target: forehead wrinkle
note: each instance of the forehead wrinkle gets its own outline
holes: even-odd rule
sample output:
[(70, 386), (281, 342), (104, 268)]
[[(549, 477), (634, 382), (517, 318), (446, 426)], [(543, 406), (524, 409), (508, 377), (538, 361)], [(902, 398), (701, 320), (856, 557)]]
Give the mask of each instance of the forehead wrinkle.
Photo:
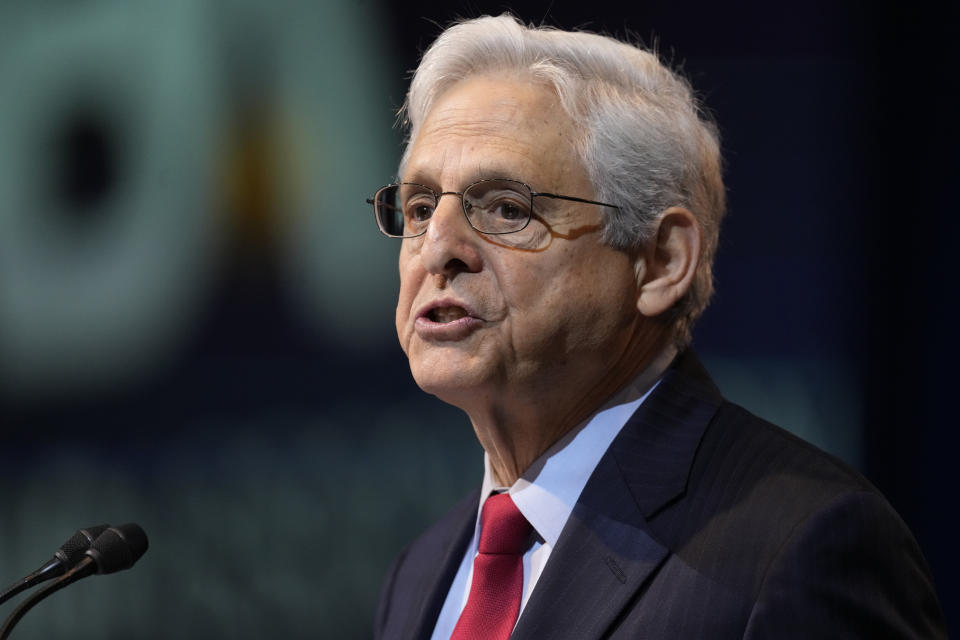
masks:
[(429, 120), (420, 134), (420, 138), (437, 137), (467, 138), (477, 136), (512, 139), (506, 132), (517, 131), (523, 128), (516, 123), (515, 119), (508, 119), (491, 117), (467, 118), (451, 114), (446, 117), (442, 116)]
[(504, 135), (504, 131), (521, 132), (544, 128), (549, 131), (555, 126), (559, 102), (550, 95), (537, 95), (535, 105), (523, 104), (516, 97), (505, 97), (493, 101), (486, 110), (478, 111), (472, 103), (463, 103), (454, 98), (446, 102), (442, 96), (438, 104), (428, 113), (418, 137), (436, 132), (441, 134), (446, 130), (455, 135)]
[[(438, 139), (426, 140), (416, 148), (407, 171), (407, 180), (426, 179), (436, 180), (448, 176), (465, 184), (479, 179), (497, 177), (524, 180), (541, 159), (528, 143), (520, 142), (506, 132), (492, 132), (482, 135), (468, 130), (458, 129)], [(482, 145), (482, 152), (474, 156), (475, 145)]]

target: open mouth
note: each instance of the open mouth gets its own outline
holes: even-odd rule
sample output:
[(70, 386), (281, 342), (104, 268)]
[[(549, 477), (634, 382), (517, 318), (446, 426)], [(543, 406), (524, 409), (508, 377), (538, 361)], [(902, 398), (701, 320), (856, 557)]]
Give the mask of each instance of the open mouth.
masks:
[(453, 322), (467, 316), (467, 311), (461, 307), (455, 306), (446, 306), (444, 307), (437, 307), (430, 310), (427, 314), (427, 318), (432, 321), (438, 323), (448, 323)]
[(422, 339), (432, 342), (455, 342), (465, 339), (476, 331), (486, 326), (484, 319), (463, 303), (456, 299), (435, 300), (424, 306), (419, 312), (414, 324), (415, 330)]

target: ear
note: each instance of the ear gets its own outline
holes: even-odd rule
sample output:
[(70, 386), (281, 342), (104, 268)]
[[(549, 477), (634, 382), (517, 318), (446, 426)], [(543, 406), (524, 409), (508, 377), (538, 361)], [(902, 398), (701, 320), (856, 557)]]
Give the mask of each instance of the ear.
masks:
[(655, 236), (639, 254), (635, 266), (638, 279), (638, 291), (637, 308), (643, 316), (652, 317), (665, 312), (689, 290), (700, 260), (701, 230), (695, 216), (687, 209), (680, 207), (671, 207), (662, 213)]

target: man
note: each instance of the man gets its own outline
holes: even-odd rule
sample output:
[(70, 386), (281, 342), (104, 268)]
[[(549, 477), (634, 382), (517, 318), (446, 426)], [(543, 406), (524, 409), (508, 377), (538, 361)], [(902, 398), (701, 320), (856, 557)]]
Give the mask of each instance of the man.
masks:
[(912, 536), (885, 500), (856, 471), (723, 399), (689, 348), (690, 330), (712, 293), (711, 266), (724, 205), (718, 137), (697, 107), (688, 86), (646, 51), (598, 35), (526, 28), (508, 15), (465, 22), (447, 29), (426, 53), (412, 81), (405, 110), (411, 133), (397, 183), (379, 190), (373, 200), (381, 231), (402, 239), (397, 331), (418, 386), (466, 412), (486, 453), (483, 485), (411, 545), (398, 559), (385, 582), (376, 622), (377, 638), (812, 638), (946, 637), (929, 571)]

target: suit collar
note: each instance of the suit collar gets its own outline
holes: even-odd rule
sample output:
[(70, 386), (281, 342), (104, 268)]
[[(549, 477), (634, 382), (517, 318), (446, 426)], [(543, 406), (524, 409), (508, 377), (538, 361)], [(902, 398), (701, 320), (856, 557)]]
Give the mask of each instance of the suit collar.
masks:
[(678, 355), (665, 374), (660, 384), (624, 427), (612, 445), (608, 454), (613, 456), (643, 515), (649, 518), (685, 491), (694, 457), (707, 426), (722, 402), (722, 396), (695, 354), (690, 349)]
[(613, 625), (641, 587), (667, 557), (669, 551), (651, 532), (647, 520), (684, 493), (696, 450), (708, 424), (723, 400), (694, 354), (688, 351), (676, 358), (658, 386), (620, 432), (590, 478), (518, 622), (512, 638), (522, 640), (541, 638), (586, 640), (600, 637)]
[(555, 547), (563, 528), (597, 465), (623, 427), (652, 391), (631, 383), (603, 407), (553, 445), (511, 486), (509, 491), (515, 503), (546, 544)]

